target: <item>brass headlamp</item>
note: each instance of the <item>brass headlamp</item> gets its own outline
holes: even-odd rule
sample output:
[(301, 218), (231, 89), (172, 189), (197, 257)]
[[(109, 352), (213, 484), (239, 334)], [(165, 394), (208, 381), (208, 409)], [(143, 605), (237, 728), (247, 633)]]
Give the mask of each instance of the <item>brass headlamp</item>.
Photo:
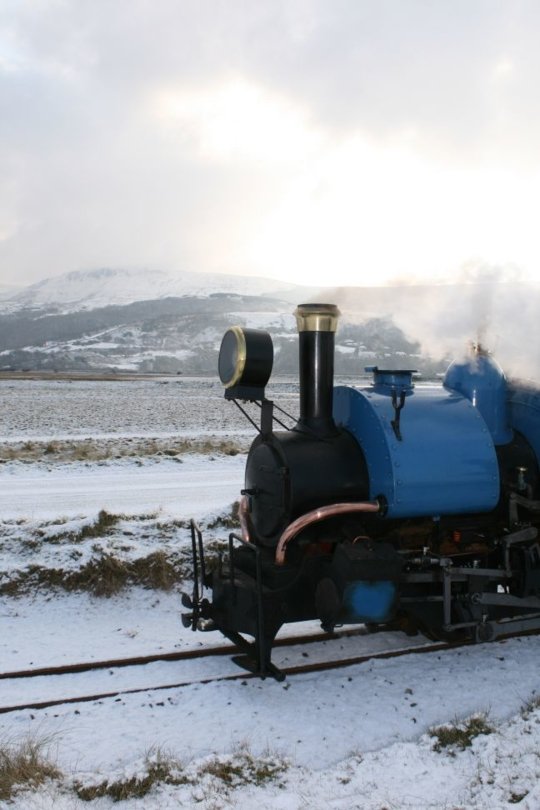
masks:
[(271, 374), (273, 363), (273, 346), (270, 334), (266, 331), (233, 326), (226, 331), (223, 337), (219, 354), (218, 367), (220, 379), (226, 389), (225, 396), (229, 399), (237, 399), (259, 400), (264, 399), (264, 389)]

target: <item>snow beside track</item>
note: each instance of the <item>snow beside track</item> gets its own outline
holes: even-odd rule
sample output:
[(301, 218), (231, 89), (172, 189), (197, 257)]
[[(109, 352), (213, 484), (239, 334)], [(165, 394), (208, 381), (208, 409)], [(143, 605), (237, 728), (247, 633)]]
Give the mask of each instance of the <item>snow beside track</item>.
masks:
[(80, 462), (53, 467), (12, 464), (0, 468), (0, 514), (4, 520), (25, 518), (44, 519), (97, 514), (101, 509), (129, 515), (163, 511), (172, 516), (186, 519), (224, 510), (236, 500), (243, 485), (245, 456), (213, 457), (207, 456), (185, 456), (182, 463), (166, 459), (156, 462), (141, 463), (131, 459), (99, 465)]

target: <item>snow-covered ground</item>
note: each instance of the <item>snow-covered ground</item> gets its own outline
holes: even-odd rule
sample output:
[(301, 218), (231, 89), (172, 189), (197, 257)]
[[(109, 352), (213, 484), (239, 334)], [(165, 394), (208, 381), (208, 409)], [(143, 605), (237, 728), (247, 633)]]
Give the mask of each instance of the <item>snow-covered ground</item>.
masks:
[[(102, 509), (116, 513), (136, 515), (151, 512), (182, 518), (191, 516), (199, 518), (215, 511), (222, 512), (237, 499), (242, 480), (244, 457), (239, 455), (234, 457), (189, 456), (180, 462), (165, 458), (157, 462), (147, 461), (139, 466), (134, 460), (114, 461), (104, 465), (63, 464), (52, 467), (8, 465), (3, 471), (2, 479), (4, 484), (0, 490), (0, 513), (5, 519), (40, 518), (51, 520), (59, 516), (96, 515)], [(213, 480), (212, 489), (206, 488), (210, 469)]]
[[(0, 747), (30, 739), (45, 739), (45, 750), (64, 776), (0, 805), (18, 810), (70, 809), (90, 806), (73, 791), (73, 784), (120, 783), (145, 774), (161, 756), (176, 763), (175, 784), (158, 783), (143, 799), (127, 799), (119, 805), (129, 810), (188, 807), (253, 809), (393, 808), (540, 808), (540, 709), (535, 706), (540, 692), (540, 638), (532, 637), (450, 651), (372, 661), (339, 670), (291, 677), (285, 682), (246, 680), (204, 683), (77, 704), (0, 715)], [(73, 570), (93, 556), (108, 552), (131, 558), (161, 548), (167, 553), (188, 548), (189, 534), (186, 522), (193, 514), (200, 522), (208, 541), (225, 539), (229, 530), (215, 518), (227, 515), (242, 486), (244, 455), (227, 456), (211, 453), (171, 458), (160, 456), (87, 462), (43, 459), (30, 463), (13, 460), (0, 465), (0, 572), (6, 579), (33, 566)], [(18, 596), (0, 596), (0, 672), (64, 663), (116, 658), (219, 643), (215, 634), (197, 635), (181, 626), (180, 584), (169, 592), (132, 587), (106, 599), (85, 593), (33, 589)], [(58, 383), (53, 406), (31, 401), (51, 396), (52, 382), (26, 396), (11, 388), (12, 402), (3, 390), (7, 428), (13, 442), (39, 435), (43, 441), (63, 435), (97, 435), (93, 411), (109, 414), (103, 433), (139, 436), (153, 394), (170, 386), (139, 389), (143, 407), (134, 388), (120, 409), (106, 387), (102, 404), (99, 386), (89, 389), (94, 402), (75, 416), (83, 399), (72, 385)], [(142, 676), (125, 669), (97, 672), (89, 678), (97, 691), (111, 691), (174, 676), (174, 682), (232, 671), (229, 660), (199, 661), (186, 679), (185, 661), (163, 670), (158, 666)], [(493, 732), (476, 736), (464, 751), (455, 745), (438, 750), (430, 729), (445, 723), (454, 724), (479, 712), (485, 714)], [(207, 414), (235, 411), (212, 398), (218, 394), (203, 388), (188, 407), (190, 431), (230, 430), (225, 414), (209, 426)], [(395, 633), (344, 638), (334, 643), (359, 652), (410, 645), (410, 639)], [(35, 693), (19, 694), (14, 684), (0, 681), (0, 705), (45, 698), (53, 687), (47, 680), (34, 683)], [(116, 515), (114, 526), (100, 538), (84, 535), (102, 508)], [(168, 416), (155, 418), (146, 433), (174, 431)], [(113, 799), (107, 795), (89, 804), (97, 808), (112, 807)], [(275, 651), (276, 662), (294, 653), (283, 649)], [(168, 406), (154, 408), (153, 414), (169, 414)], [(16, 425), (17, 399), (24, 418)], [(73, 694), (83, 687), (74, 675)], [(253, 776), (253, 761), (265, 766)], [(115, 393), (121, 383), (108, 383)]]
[[(223, 398), (223, 387), (217, 379), (175, 376), (111, 381), (87, 380), (0, 380), (0, 443), (27, 442), (92, 437), (98, 438), (179, 437), (253, 435), (253, 429), (239, 411)], [(278, 378), (267, 387), (267, 395), (298, 417), (297, 384)], [(258, 418), (258, 408), (248, 405), (247, 410)]]
[(62, 381), (48, 380), (0, 380), (0, 409), (2, 429), (2, 439), (11, 441), (93, 436), (163, 436), (192, 435), (196, 432), (213, 433), (246, 429), (246, 421), (234, 413), (235, 409), (223, 401), (222, 388), (215, 380), (178, 377), (106, 382), (85, 380)]

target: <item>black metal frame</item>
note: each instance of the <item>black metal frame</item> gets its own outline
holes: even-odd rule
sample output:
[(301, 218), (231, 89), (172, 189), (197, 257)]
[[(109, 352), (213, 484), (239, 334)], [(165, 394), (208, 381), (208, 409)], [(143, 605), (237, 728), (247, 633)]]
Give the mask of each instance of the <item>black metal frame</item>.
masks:
[[(285, 676), (270, 660), (277, 624), (273, 627), (271, 615), (265, 616), (265, 610), (273, 604), (271, 592), (265, 593), (261, 548), (232, 531), (228, 538), (228, 566), (223, 564), (223, 554), (219, 554), (219, 568), (216, 575), (209, 574), (206, 566), (202, 533), (195, 520), (190, 521), (193, 562), (193, 588), (192, 599), (183, 594), (182, 603), (192, 611), (183, 617), (184, 624), (195, 630), (218, 630), (236, 646), (240, 654), (232, 658), (235, 663), (262, 678), (271, 677), (281, 682)], [(540, 631), (540, 598), (532, 594), (521, 596), (509, 593), (507, 587), (495, 588), (510, 583), (515, 574), (510, 564), (510, 549), (517, 544), (530, 542), (538, 536), (537, 527), (525, 527), (501, 538), (504, 568), (491, 568), (454, 566), (451, 557), (430, 557), (425, 559), (431, 570), (411, 570), (401, 573), (400, 582), (405, 588), (399, 599), (403, 607), (435, 602), (441, 604), (442, 614), (437, 626), (444, 633), (467, 632), (473, 641), (486, 642), (508, 634)], [(254, 556), (254, 573), (248, 573), (235, 559), (235, 551), (239, 546)], [(421, 587), (430, 583), (438, 585), (438, 593), (407, 595), (407, 585)], [(213, 589), (214, 598), (217, 590), (220, 595), (215, 604), (203, 596), (206, 588)], [(242, 611), (247, 603), (250, 613), (248, 621)], [(226, 609), (222, 607), (221, 596), (225, 597)], [(246, 639), (243, 633), (253, 637), (253, 642)], [(412, 564), (422, 567), (416, 558)], [(501, 615), (503, 608), (507, 608), (507, 615)]]
[[(281, 682), (286, 676), (270, 661), (271, 649), (267, 649), (265, 629), (261, 552), (259, 547), (246, 541), (238, 534), (230, 532), (228, 542), (229, 565), (228, 576), (229, 583), (232, 593), (232, 604), (235, 605), (237, 586), (234, 558), (234, 545), (236, 540), (255, 555), (255, 592), (257, 613), (255, 634), (253, 642), (248, 641), (238, 632), (221, 627), (218, 620), (214, 626), (236, 646), (243, 655), (233, 657), (234, 662), (263, 678), (269, 676)], [(207, 618), (203, 609), (205, 603), (209, 605), (203, 597), (204, 589), (212, 586), (206, 569), (202, 532), (193, 518), (190, 523), (193, 564), (193, 589), (191, 603), (192, 612), (190, 616), (191, 627), (193, 631), (198, 629), (199, 620)], [(221, 554), (219, 575), (224, 580)], [(214, 621), (217, 617), (211, 616)]]
[[(528, 632), (540, 630), (540, 598), (532, 595), (520, 597), (507, 593), (495, 593), (484, 590), (483, 586), (486, 582), (503, 584), (510, 581), (514, 575), (510, 563), (510, 548), (516, 544), (530, 542), (538, 537), (538, 529), (534, 527), (527, 527), (518, 530), (502, 539), (504, 559), (504, 568), (487, 568), (454, 566), (450, 558), (441, 558), (437, 561), (440, 567), (437, 572), (410, 572), (402, 575), (402, 583), (440, 582), (442, 577), (442, 595), (400, 597), (401, 604), (425, 602), (442, 602), (443, 612), (442, 631), (450, 633), (461, 630), (470, 630), (477, 642), (490, 641), (510, 633)], [(470, 590), (470, 605), (481, 607), (502, 607), (524, 611), (519, 614), (498, 619), (490, 619), (486, 609), (481, 618), (472, 618), (468, 621), (452, 622), (452, 583), (468, 583), (470, 587), (476, 579), (478, 583), (478, 590)]]
[(191, 626), (193, 631), (197, 630), (198, 621), (201, 616), (201, 607), (202, 597), (204, 590), (209, 584), (207, 579), (205, 561), (202, 533), (198, 525), (193, 518), (190, 523), (192, 551), (193, 571), (192, 615), (191, 620)]
[(234, 544), (236, 540), (245, 548), (250, 550), (255, 556), (255, 588), (257, 617), (256, 622), (256, 630), (253, 642), (247, 641), (239, 632), (221, 629), (224, 635), (236, 645), (243, 654), (242, 656), (235, 656), (232, 660), (240, 666), (258, 675), (262, 678), (269, 676), (279, 681), (284, 680), (285, 676), (270, 660), (271, 650), (267, 650), (265, 631), (263, 588), (262, 576), (261, 551), (259, 547), (245, 540), (238, 534), (231, 532), (228, 539), (229, 553), (229, 582), (233, 595), (234, 602), (237, 586), (234, 559)]

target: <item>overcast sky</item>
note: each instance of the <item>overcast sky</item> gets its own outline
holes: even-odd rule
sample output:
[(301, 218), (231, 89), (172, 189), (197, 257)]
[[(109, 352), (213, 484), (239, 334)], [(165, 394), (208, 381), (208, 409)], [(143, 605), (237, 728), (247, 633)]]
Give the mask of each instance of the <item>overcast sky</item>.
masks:
[(72, 270), (100, 267), (137, 267), (246, 273), (317, 284), (376, 284), (392, 280), (445, 279), (499, 271), (503, 277), (535, 277), (539, 265), (540, 155), (540, 2), (513, 0), (1, 0), (0, 13), (0, 283), (24, 284)]

